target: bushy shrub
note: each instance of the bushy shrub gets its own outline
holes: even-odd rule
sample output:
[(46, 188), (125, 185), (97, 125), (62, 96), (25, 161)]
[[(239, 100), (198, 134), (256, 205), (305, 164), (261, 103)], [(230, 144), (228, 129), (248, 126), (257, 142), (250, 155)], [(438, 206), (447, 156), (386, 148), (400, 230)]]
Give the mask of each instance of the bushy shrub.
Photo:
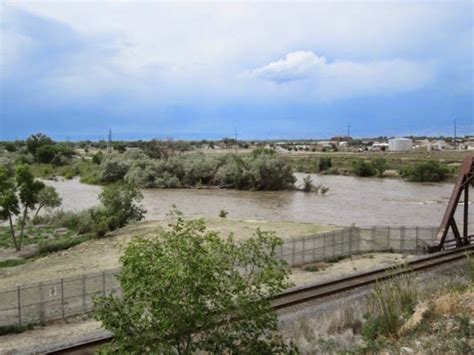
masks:
[(102, 182), (111, 183), (123, 180), (128, 171), (129, 167), (127, 163), (122, 161), (118, 158), (113, 158), (107, 159), (102, 162), (100, 168), (100, 179)]
[(416, 163), (414, 166), (406, 167), (400, 171), (401, 175), (406, 178), (410, 181), (417, 182), (437, 182), (444, 181), (447, 177), (449, 170), (446, 166), (437, 161), (427, 161), (425, 162)]
[(102, 151), (99, 151), (93, 155), (92, 158), (92, 162), (95, 164), (100, 165), (102, 161), (103, 157), (103, 155)]
[(247, 190), (278, 190), (291, 188), (295, 180), (291, 167), (281, 158), (270, 153), (264, 153), (240, 157), (231, 154), (221, 157), (214, 157), (200, 153), (178, 156), (173, 156), (165, 160), (155, 160), (140, 154), (133, 156), (126, 152), (124, 157), (111, 156), (103, 159), (100, 169), (100, 180), (105, 183), (124, 181), (146, 188), (170, 188), (200, 186), (216, 186)]
[(113, 230), (122, 227), (131, 221), (140, 221), (144, 216), (145, 210), (137, 204), (143, 199), (143, 197), (139, 189), (134, 185), (127, 183), (117, 183), (105, 187), (99, 197), (104, 209), (95, 212), (98, 216), (95, 222), (104, 222), (104, 218), (110, 230)]
[(318, 162), (318, 168), (319, 172), (322, 172), (327, 170), (331, 168), (332, 166), (332, 159), (329, 157), (321, 157)]
[(377, 172), (378, 177), (382, 177), (384, 173), (387, 168), (387, 163), (386, 159), (382, 158), (378, 158), (374, 160), (373, 159), (372, 164), (373, 166)]
[(376, 175), (377, 171), (375, 167), (370, 163), (363, 160), (355, 160), (353, 163), (353, 173), (358, 176), (361, 177), (370, 177)]

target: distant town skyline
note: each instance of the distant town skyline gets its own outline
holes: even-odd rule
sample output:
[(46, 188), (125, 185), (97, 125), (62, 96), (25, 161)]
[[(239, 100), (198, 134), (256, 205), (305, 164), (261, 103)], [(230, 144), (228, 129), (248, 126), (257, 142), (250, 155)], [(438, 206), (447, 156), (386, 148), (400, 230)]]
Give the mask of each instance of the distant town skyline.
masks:
[(96, 140), (107, 135), (110, 127), (116, 139), (217, 139), (233, 136), (236, 128), (241, 139), (292, 139), (325, 138), (346, 134), (348, 123), (353, 137), (398, 136), (453, 136), (453, 121), (457, 120), (457, 136), (474, 135), (473, 106), (473, 1), (393, 1), (276, 3), (260, 2), (222, 3), (110, 2), (88, 1), (5, 1), (1, 3), (0, 140), (24, 139), (33, 133), (42, 132), (57, 140)]

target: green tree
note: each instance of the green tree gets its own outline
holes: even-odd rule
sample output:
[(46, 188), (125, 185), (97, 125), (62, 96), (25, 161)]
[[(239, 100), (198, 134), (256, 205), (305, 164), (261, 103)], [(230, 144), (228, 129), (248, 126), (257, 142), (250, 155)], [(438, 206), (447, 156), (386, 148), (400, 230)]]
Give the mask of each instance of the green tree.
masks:
[(39, 148), (42, 146), (47, 145), (53, 145), (54, 141), (43, 133), (38, 133), (30, 136), (26, 141), (26, 145), (29, 152), (34, 156), (36, 156), (37, 150)]
[(6, 166), (0, 166), (0, 219), (3, 221), (8, 220), (9, 222), (12, 240), (14, 246), (17, 251), (18, 247), (13, 222), (13, 216), (20, 214), (19, 201), (16, 193), (17, 190), (13, 174), (8, 170)]
[(11, 152), (15, 152), (17, 149), (16, 145), (12, 142), (6, 142), (4, 145), (6, 151)]
[[(34, 179), (28, 165), (19, 165), (14, 176), (5, 166), (0, 168), (0, 218), (3, 220), (9, 220), (10, 229), (13, 245), (17, 251), (21, 250), (22, 243), (24, 235), (24, 229), (27, 219), (29, 209), (33, 209), (38, 202), (38, 197), (39, 193), (44, 187), (43, 183)], [(18, 216), (18, 223), (20, 226), (20, 233), (17, 237), (13, 221), (13, 216)]]
[(140, 191), (135, 185), (128, 183), (117, 183), (105, 187), (99, 198), (102, 203), (105, 215), (108, 219), (109, 228), (112, 230), (123, 227), (130, 221), (134, 220), (139, 221), (143, 218), (146, 211), (140, 206), (137, 204), (144, 198)]
[(103, 349), (104, 353), (159, 354), (187, 354), (201, 352), (216, 354), (270, 354), (296, 353), (298, 349), (284, 343), (275, 333), (277, 329), (277, 316), (271, 307), (269, 299), (288, 287), (288, 269), (283, 262), (275, 259), (276, 247), (282, 243), (273, 233), (257, 231), (255, 237), (241, 244), (234, 243), (231, 237), (223, 239), (215, 232), (206, 230), (205, 223), (201, 220), (185, 221), (179, 216), (172, 229), (153, 239), (137, 238), (130, 243), (121, 259), (122, 266), (119, 278), (122, 290), (122, 296), (111, 295), (95, 299), (95, 317), (102, 322), (103, 326), (114, 334), (114, 341)]
[[(21, 216), (19, 217), (20, 233), (19, 237), (17, 241), (16, 249), (21, 250), (22, 243), (24, 235), (24, 228), (26, 224), (29, 209), (34, 209), (38, 202), (39, 192), (46, 186), (41, 181), (35, 180), (33, 175), (28, 165), (18, 165), (15, 176), (19, 199), (23, 209)], [(15, 239), (14, 234), (12, 234), (13, 239)]]
[(35, 218), (43, 207), (52, 208), (58, 207), (62, 204), (62, 199), (57, 192), (54, 187), (50, 186), (46, 186), (39, 192), (38, 197), (38, 206), (34, 215), (33, 219)]

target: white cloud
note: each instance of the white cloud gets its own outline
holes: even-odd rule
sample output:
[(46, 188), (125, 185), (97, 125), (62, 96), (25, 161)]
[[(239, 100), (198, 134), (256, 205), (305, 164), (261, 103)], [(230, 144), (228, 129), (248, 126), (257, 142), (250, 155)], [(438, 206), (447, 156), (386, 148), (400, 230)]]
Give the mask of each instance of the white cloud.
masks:
[(251, 77), (275, 83), (283, 90), (299, 90), (312, 97), (319, 97), (325, 99), (333, 99), (343, 97), (350, 97), (362, 95), (405, 92), (418, 89), (430, 83), (435, 78), (436, 72), (435, 65), (430, 62), (419, 62), (399, 59), (359, 62), (343, 60), (328, 62), (325, 58), (310, 51), (295, 51), (287, 54), (285, 58), (246, 72)]
[[(77, 53), (57, 71), (61, 76), (46, 78), (59, 86), (69, 86), (71, 93), (81, 85), (93, 94), (125, 88), (135, 93), (161, 99), (209, 95), (211, 101), (218, 97), (282, 97), (293, 92), (327, 99), (358, 95), (409, 91), (422, 87), (435, 77), (435, 68), (432, 62), (450, 51), (451, 40), (457, 36), (456, 25), (466, 20), (466, 4), (453, 5), (449, 3), (324, 2), (291, 4), (285, 3), (181, 3), (110, 1), (53, 2), (4, 0), (6, 6), (21, 9), (37, 16), (62, 23), (86, 40), (98, 38), (101, 46), (111, 45), (109, 37), (114, 38), (114, 50), (109, 53), (94, 55)], [(275, 87), (274, 82), (287, 83)]]
[(278, 82), (284, 82), (297, 80), (306, 78), (316, 72), (318, 68), (324, 67), (326, 63), (326, 59), (323, 57), (319, 57), (310, 51), (295, 51), (287, 54), (285, 58), (275, 62), (272, 62), (262, 67), (250, 71), (248, 75)]

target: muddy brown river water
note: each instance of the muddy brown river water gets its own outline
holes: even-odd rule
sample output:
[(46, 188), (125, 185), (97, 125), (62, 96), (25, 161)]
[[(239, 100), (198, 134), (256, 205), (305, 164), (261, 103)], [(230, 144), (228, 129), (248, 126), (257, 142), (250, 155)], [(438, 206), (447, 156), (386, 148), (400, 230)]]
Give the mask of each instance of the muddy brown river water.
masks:
[[(143, 204), (147, 210), (146, 219), (150, 220), (163, 219), (174, 204), (188, 216), (202, 216), (217, 217), (220, 210), (224, 209), (229, 212), (229, 218), (243, 218), (327, 223), (339, 225), (350, 225), (354, 223), (359, 226), (385, 225), (398, 226), (436, 226), (440, 223), (454, 184), (427, 184), (411, 183), (395, 179), (368, 179), (345, 176), (326, 176), (312, 175), (314, 184), (322, 184), (330, 188), (329, 193), (325, 196), (294, 191), (265, 192), (207, 189), (155, 189), (143, 190), (144, 198)], [(97, 197), (102, 187), (83, 184), (75, 179), (67, 181), (47, 181), (47, 183), (55, 187), (63, 198), (63, 209), (68, 210), (78, 210), (90, 207), (98, 203)], [(301, 184), (303, 174), (296, 174), (298, 180), (297, 184)], [(470, 212), (470, 219), (474, 220), (474, 205)]]

